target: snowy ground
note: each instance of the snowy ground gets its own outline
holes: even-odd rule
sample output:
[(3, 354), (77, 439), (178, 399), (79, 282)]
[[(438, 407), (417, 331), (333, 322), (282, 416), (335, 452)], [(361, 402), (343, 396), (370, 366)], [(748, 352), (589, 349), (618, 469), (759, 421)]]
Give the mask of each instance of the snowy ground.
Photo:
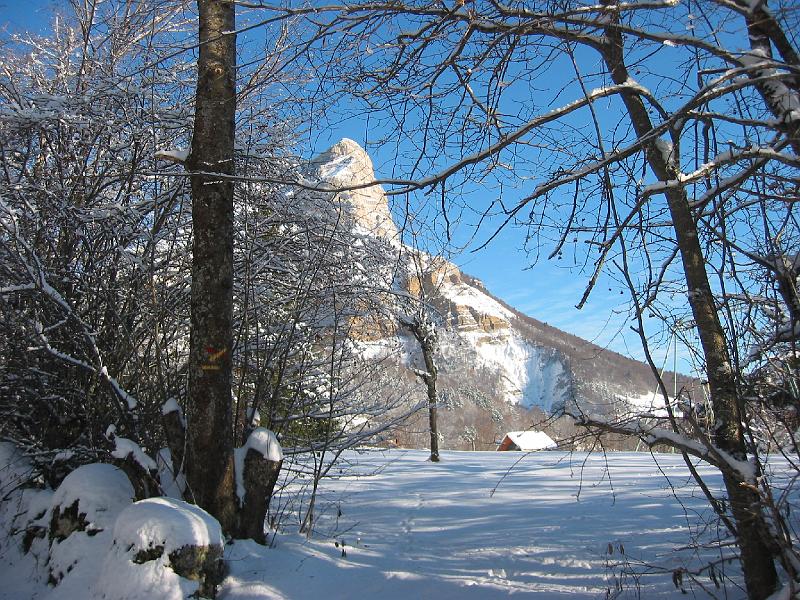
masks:
[[(394, 451), (384, 454), (360, 455), (357, 470), (364, 474), (382, 468), (375, 476), (357, 476), (355, 472), (327, 485), (325, 499), (330, 503), (317, 538), (309, 541), (298, 535), (278, 535), (275, 548), (266, 551), (254, 545), (238, 543), (228, 551), (232, 572), (223, 589), (223, 599), (305, 598), (460, 599), (535, 595), (539, 598), (606, 598), (606, 592), (617, 593), (620, 582), (623, 598), (685, 598), (672, 582), (672, 570), (691, 558), (691, 552), (673, 552), (689, 541), (689, 527), (706, 515), (706, 505), (688, 479), (688, 471), (678, 455), (658, 455), (660, 467), (670, 480), (662, 475), (649, 454), (621, 453), (608, 455), (608, 469), (604, 456), (547, 452), (527, 456), (507, 474), (521, 454), (482, 452), (445, 452), (441, 463), (432, 465), (422, 451)], [(627, 570), (659, 572), (637, 578)], [(732, 589), (728, 598), (743, 597), (740, 590)], [(671, 485), (677, 490), (680, 501), (673, 496)], [(661, 569), (644, 568), (642, 561)]]
[[(276, 535), (272, 549), (241, 541), (225, 547), (230, 570), (219, 597), (232, 600), (293, 599), (465, 599), (518, 597), (557, 598), (684, 598), (672, 583), (672, 570), (692, 559), (693, 552), (673, 550), (688, 543), (693, 527), (708, 517), (706, 505), (688, 478), (686, 467), (677, 455), (658, 455), (659, 467), (649, 454), (622, 453), (589, 455), (543, 452), (523, 457), (520, 453), (444, 452), (441, 464), (429, 463), (425, 451), (397, 451), (348, 454), (341, 478), (325, 481), (319, 507), (321, 514), (318, 529), (311, 541), (289, 529)], [(124, 569), (106, 573), (107, 533), (77, 539), (68, 558), (76, 564), (55, 589), (47, 586), (29, 557), (18, 555), (8, 543), (0, 556), (0, 600), (20, 600), (24, 598), (75, 600), (104, 597), (139, 598), (120, 592)], [(733, 586), (726, 597), (743, 598), (744, 594)], [(706, 597), (701, 590), (687, 586), (688, 593)], [(712, 488), (719, 484), (718, 477), (710, 476)]]

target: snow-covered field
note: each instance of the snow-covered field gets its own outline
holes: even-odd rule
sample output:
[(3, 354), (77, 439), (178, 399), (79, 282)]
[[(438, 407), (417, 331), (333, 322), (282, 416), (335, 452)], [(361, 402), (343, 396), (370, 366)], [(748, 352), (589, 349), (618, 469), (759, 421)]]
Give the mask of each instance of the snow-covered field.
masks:
[[(339, 479), (325, 481), (319, 507), (321, 514), (316, 535), (310, 540), (289, 530), (276, 534), (272, 549), (241, 541), (225, 547), (230, 570), (219, 597), (240, 600), (276, 598), (325, 600), (358, 598), (379, 600), (500, 598), (535, 595), (539, 598), (685, 598), (672, 582), (672, 570), (692, 559), (692, 551), (674, 551), (690, 541), (690, 529), (709, 517), (706, 504), (688, 478), (688, 472), (679, 455), (657, 455), (659, 465), (646, 453), (591, 454), (541, 453), (444, 452), (441, 464), (429, 463), (425, 451), (396, 451), (350, 454)], [(6, 548), (0, 560), (0, 599), (32, 597), (65, 600), (92, 597), (92, 581), (69, 584), (70, 575), (56, 589), (33, 581), (35, 569)], [(103, 556), (84, 556), (83, 562), (101, 565)], [(740, 589), (729, 589), (728, 598), (744, 597)], [(719, 478), (709, 475), (714, 488)]]
[[(519, 453), (445, 452), (441, 464), (429, 463), (423, 451), (395, 451), (351, 457), (359, 462), (346, 477), (327, 483), (324, 500), (330, 503), (316, 538), (309, 541), (299, 535), (277, 535), (275, 548), (266, 551), (251, 544), (237, 544), (228, 551), (232, 573), (224, 587), (222, 597), (240, 600), (270, 598), (461, 599), (535, 595), (539, 598), (605, 598), (622, 584), (624, 598), (685, 598), (672, 582), (672, 569), (684, 565), (692, 553), (673, 551), (689, 542), (689, 525), (698, 523), (698, 516), (707, 516), (706, 505), (688, 479), (688, 471), (678, 455), (657, 455), (662, 474), (649, 454), (624, 453), (591, 455), (544, 452), (523, 457)], [(630, 571), (659, 571), (636, 578)], [(737, 590), (731, 590), (730, 599), (744, 596)]]

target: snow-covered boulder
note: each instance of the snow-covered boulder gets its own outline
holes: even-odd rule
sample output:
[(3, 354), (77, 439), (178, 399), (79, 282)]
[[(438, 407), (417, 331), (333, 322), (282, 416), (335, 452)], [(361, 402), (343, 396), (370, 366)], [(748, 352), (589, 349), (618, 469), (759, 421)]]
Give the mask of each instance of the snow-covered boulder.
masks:
[(85, 531), (90, 534), (113, 526), (116, 516), (133, 501), (135, 495), (133, 487), (128, 478), (122, 470), (110, 464), (96, 463), (82, 466), (68, 475), (57, 489), (51, 500), (49, 536), (51, 540), (62, 541), (75, 531)]
[[(107, 535), (98, 535), (113, 528), (117, 516), (132, 503), (135, 495), (134, 488), (123, 471), (113, 465), (96, 463), (82, 466), (68, 475), (53, 494), (49, 510), (48, 538), (50, 543), (48, 561), (49, 579), (52, 584), (57, 584), (87, 556), (91, 553), (90, 549), (107, 543)], [(96, 565), (85, 565), (92, 572), (96, 572)]]
[(223, 549), (223, 538), (220, 525), (213, 517), (198, 507), (176, 499), (160, 497), (143, 500), (132, 504), (119, 514), (114, 527), (112, 547), (107, 554), (95, 591), (97, 596), (106, 600), (130, 600), (158, 598), (162, 600), (180, 600), (190, 597), (214, 597), (217, 586), (224, 576)]

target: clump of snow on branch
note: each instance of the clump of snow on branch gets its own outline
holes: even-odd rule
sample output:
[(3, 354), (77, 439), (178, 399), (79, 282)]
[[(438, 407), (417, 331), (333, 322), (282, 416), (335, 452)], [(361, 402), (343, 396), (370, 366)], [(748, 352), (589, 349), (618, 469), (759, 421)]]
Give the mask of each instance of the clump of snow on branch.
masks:
[(180, 164), (184, 164), (188, 159), (190, 152), (188, 149), (181, 149), (169, 150), (163, 149), (165, 150), (159, 150), (155, 152), (154, 157), (157, 159)]
[(123, 437), (114, 437), (115, 446), (115, 450), (111, 452), (113, 457), (123, 460), (129, 457), (140, 466), (147, 471), (153, 471), (157, 470), (157, 466), (154, 460), (144, 452), (142, 448), (134, 441)]
[(184, 428), (186, 428), (186, 421), (182, 410), (176, 399), (177, 398), (172, 397), (165, 402), (162, 406), (161, 411), (162, 416), (165, 416), (173, 412), (177, 412), (179, 417), (180, 421)]

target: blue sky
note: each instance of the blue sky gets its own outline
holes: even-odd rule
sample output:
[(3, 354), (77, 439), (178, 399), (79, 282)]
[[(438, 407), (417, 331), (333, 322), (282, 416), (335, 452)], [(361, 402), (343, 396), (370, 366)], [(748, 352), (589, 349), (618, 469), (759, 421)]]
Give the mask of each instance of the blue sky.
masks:
[[(562, 260), (547, 260), (548, 248), (542, 249), (538, 260), (533, 264), (533, 260), (525, 250), (525, 232), (517, 228), (508, 227), (485, 247), (475, 252), (468, 250), (451, 258), (463, 271), (482, 280), (490, 291), (518, 310), (548, 324), (625, 355), (644, 361), (644, 355), (638, 335), (629, 328), (636, 323), (628, 320), (628, 291), (622, 292), (619, 284), (605, 275), (601, 276), (586, 305), (579, 311), (576, 306), (582, 297), (591, 273), (581, 272), (579, 266), (583, 249), (578, 248), (575, 256), (565, 251)], [(323, 151), (343, 137), (350, 137), (364, 146), (376, 133), (365, 131), (365, 121), (352, 118), (318, 134), (308, 155)], [(392, 149), (387, 149), (385, 155), (375, 150), (371, 152), (378, 179), (392, 177)], [(674, 351), (670, 345), (669, 351), (652, 346), (651, 351), (659, 368), (667, 361), (667, 368), (672, 369)], [(678, 346), (677, 370), (690, 374), (693, 370), (687, 350)], [(471, 247), (479, 246), (492, 234), (492, 228), (486, 228), (479, 233)], [(455, 239), (466, 236), (466, 231), (456, 231)], [(480, 196), (480, 192), (471, 191), (472, 196)], [(399, 211), (395, 210), (396, 218), (400, 220)], [(486, 190), (487, 199), (491, 194), (491, 190)]]
[[(524, 232), (517, 229), (509, 228), (485, 248), (477, 252), (466, 252), (452, 258), (464, 271), (482, 280), (490, 291), (524, 313), (566, 331), (626, 355), (642, 360), (643, 356), (637, 335), (630, 331), (626, 318), (627, 294), (620, 294), (618, 285), (603, 278), (596, 287), (587, 305), (580, 311), (574, 307), (580, 299), (589, 276), (567, 267), (572, 258), (565, 253), (563, 260), (547, 260), (543, 255), (533, 267), (530, 258), (523, 250)], [(49, 17), (53, 9), (65, 6), (67, 0), (0, 0), (0, 31), (11, 32), (27, 30), (42, 33), (46, 31)], [(309, 154), (320, 152), (342, 137), (349, 137), (361, 143), (369, 138), (364, 121), (351, 119), (342, 122), (333, 129), (315, 138), (314, 147), (309, 149)], [(388, 156), (373, 156), (378, 177), (391, 176)], [(693, 367), (685, 358), (687, 353), (679, 349), (678, 369), (688, 373)], [(664, 360), (664, 351), (654, 351), (658, 364)], [(476, 239), (483, 241), (490, 229)]]
[(47, 29), (48, 23), (53, 7), (67, 4), (66, 0), (0, 0), (0, 30), (17, 31), (25, 30), (37, 32), (43, 32)]

